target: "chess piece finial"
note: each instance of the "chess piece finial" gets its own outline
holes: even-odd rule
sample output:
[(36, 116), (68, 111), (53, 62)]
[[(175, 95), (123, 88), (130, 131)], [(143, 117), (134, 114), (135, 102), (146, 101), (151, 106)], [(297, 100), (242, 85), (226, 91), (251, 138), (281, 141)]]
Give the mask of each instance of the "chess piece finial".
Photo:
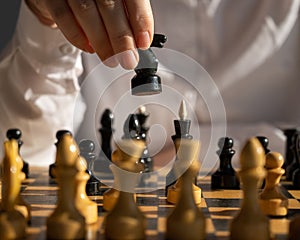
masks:
[(179, 119), (174, 120), (174, 123), (175, 135), (172, 136), (173, 141), (174, 141), (179, 138), (192, 139), (193, 137), (189, 134), (191, 122), (191, 120), (186, 118), (188, 114), (186, 104), (184, 100), (182, 100), (178, 111), (179, 117)]
[(281, 177), (284, 173), (284, 169), (281, 168), (284, 162), (283, 158), (281, 154), (276, 152), (271, 152), (266, 155), (266, 163), (265, 167), (267, 171), (266, 182), (265, 186), (261, 194), (260, 193), (260, 198), (259, 203), (260, 201), (261, 208), (265, 214), (269, 216), (282, 217), (287, 215), (288, 211), (288, 200), (281, 191), (279, 183)]
[(186, 120), (187, 118), (187, 109), (186, 104), (184, 100), (182, 100), (180, 106), (179, 111), (178, 115), (179, 114), (180, 121), (181, 120)]
[(218, 155), (220, 160), (220, 164), (218, 170), (212, 175), (211, 180), (211, 188), (214, 189), (239, 189), (240, 184), (237, 176), (235, 171), (232, 166), (231, 162), (232, 158), (236, 151), (232, 149), (233, 145), (233, 139), (228, 137), (224, 137), (219, 139), (218, 145), (220, 149), (217, 152)]
[(172, 240), (187, 239), (193, 240), (204, 239), (206, 234), (205, 229), (205, 218), (203, 214), (196, 204), (195, 199), (193, 193), (193, 180), (197, 175), (200, 169), (200, 165), (198, 161), (198, 157), (200, 148), (200, 142), (195, 140), (177, 139), (176, 144), (178, 148), (177, 154), (179, 159), (185, 159), (187, 166), (183, 167), (187, 170), (180, 169), (179, 172), (184, 171), (181, 177), (181, 190), (179, 194), (179, 198), (174, 209), (168, 217), (167, 220), (167, 224), (166, 239)]
[(0, 208), (0, 239), (24, 239), (26, 232), (26, 220), (25, 216), (21, 213), (17, 207), (17, 204), (21, 187), (21, 182), (25, 177), (23, 172), (23, 175), (21, 171), (23, 164), (18, 152), (19, 152), (19, 148), (18, 143), (16, 139), (12, 138), (4, 143), (4, 147), (5, 155), (1, 166), (2, 170), (1, 178), (2, 182), (2, 188), (1, 192), (2, 198)]
[(138, 111), (139, 114), (145, 114), (146, 112), (146, 107), (144, 105), (140, 105), (142, 106), (139, 106)]
[(159, 94), (162, 90), (160, 77), (156, 74), (158, 66), (158, 60), (155, 55), (151, 49), (151, 47), (155, 47), (162, 48), (167, 40), (166, 36), (159, 34), (154, 34), (153, 41), (149, 49), (145, 50), (138, 49), (139, 57), (139, 63), (135, 69), (136, 75), (132, 78), (131, 83), (131, 89), (133, 95), (141, 96), (146, 95)]
[(243, 185), (243, 193), (244, 195), (242, 205), (240, 211), (236, 217), (232, 221), (230, 227), (230, 240), (236, 240), (240, 239), (247, 240), (258, 239), (258, 235), (260, 240), (270, 240), (270, 232), (269, 221), (267, 217), (263, 214), (258, 201), (258, 188), (259, 184), (265, 176), (265, 171), (264, 167), (265, 163), (265, 155), (264, 150), (262, 146), (257, 138), (250, 138), (245, 145), (242, 150), (240, 157), (240, 163), (241, 169), (238, 174)]

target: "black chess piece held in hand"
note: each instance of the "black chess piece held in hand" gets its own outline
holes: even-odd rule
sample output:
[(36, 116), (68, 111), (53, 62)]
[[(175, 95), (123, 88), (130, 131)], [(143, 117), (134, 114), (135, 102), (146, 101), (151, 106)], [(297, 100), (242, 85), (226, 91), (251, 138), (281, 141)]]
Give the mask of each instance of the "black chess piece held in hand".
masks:
[(138, 96), (158, 94), (161, 93), (162, 90), (160, 77), (156, 74), (158, 66), (158, 60), (152, 50), (151, 47), (155, 47), (162, 48), (167, 40), (167, 36), (160, 34), (154, 34), (152, 43), (149, 49), (145, 50), (138, 49), (139, 57), (139, 62), (135, 70), (136, 74), (131, 81), (131, 85), (132, 95), (136, 95)]

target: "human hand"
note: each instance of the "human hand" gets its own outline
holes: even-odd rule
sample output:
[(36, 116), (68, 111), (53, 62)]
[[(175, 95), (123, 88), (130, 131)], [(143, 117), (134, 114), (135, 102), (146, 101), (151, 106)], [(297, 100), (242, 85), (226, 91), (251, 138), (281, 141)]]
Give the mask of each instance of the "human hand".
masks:
[(27, 4), (31, 10), (43, 24), (53, 27), (58, 27), (62, 32), (68, 41), (80, 49), (87, 52), (92, 53), (96, 52), (100, 59), (107, 65), (113, 67), (119, 64), (126, 69), (132, 69), (138, 64), (138, 55), (136, 48), (146, 49), (149, 48), (153, 37), (153, 30), (154, 26), (150, 0), (26, 0)]

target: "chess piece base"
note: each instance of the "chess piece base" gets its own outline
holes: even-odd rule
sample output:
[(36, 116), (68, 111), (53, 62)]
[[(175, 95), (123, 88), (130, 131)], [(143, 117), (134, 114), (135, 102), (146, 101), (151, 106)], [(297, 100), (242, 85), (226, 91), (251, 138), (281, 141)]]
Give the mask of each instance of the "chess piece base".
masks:
[(131, 81), (131, 87), (132, 95), (141, 96), (145, 95), (149, 95), (158, 94), (162, 92), (161, 81), (160, 77), (158, 75), (152, 74), (137, 74)]
[[(174, 204), (176, 204), (178, 200), (180, 193), (180, 189), (179, 187), (175, 187), (175, 185), (173, 185), (168, 188), (167, 199), (168, 202)], [(195, 202), (197, 205), (201, 203), (201, 189), (195, 185), (193, 185), (193, 190), (194, 198)]]
[(26, 220), (22, 214), (17, 211), (12, 211), (8, 212), (1, 212), (0, 215), (0, 240), (19, 239), (24, 239), (26, 234)]
[[(203, 240), (207, 237), (206, 236), (204, 229), (206, 228), (206, 221), (201, 219), (196, 219), (196, 217), (195, 216), (195, 221), (191, 222), (191, 221), (184, 223), (183, 224), (182, 219), (177, 219), (177, 221), (173, 218), (172, 220), (167, 222), (167, 226), (168, 230), (166, 234), (166, 240), (176, 240), (180, 239), (199, 240)], [(182, 229), (186, 229), (183, 232)]]
[(259, 200), (260, 206), (264, 214), (269, 216), (272, 217), (283, 217), (287, 215), (288, 211), (288, 200), (286, 199), (261, 199)]
[(66, 212), (62, 212), (54, 216), (50, 216), (47, 220), (47, 239), (53, 239), (59, 240), (63, 239), (68, 240), (74, 239), (78, 240), (85, 239), (85, 231), (86, 233), (85, 225), (85, 221), (84, 217), (80, 216), (75, 216), (77, 217), (71, 216)]
[(259, 240), (270, 240), (270, 233), (268, 219), (263, 215), (258, 215), (257, 217), (249, 219), (247, 216), (243, 216), (239, 215), (238, 217), (234, 218), (231, 224), (230, 233), (231, 233), (230, 238), (230, 240), (254, 240), (252, 239)]

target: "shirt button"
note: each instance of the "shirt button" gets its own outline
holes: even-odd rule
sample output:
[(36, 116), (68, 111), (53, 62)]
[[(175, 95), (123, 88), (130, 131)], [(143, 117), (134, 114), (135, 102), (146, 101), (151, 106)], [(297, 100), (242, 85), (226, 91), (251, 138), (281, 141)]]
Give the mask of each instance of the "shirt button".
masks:
[(59, 47), (60, 52), (65, 55), (70, 54), (71, 54), (75, 53), (76, 49), (73, 45), (67, 43), (62, 45)]

